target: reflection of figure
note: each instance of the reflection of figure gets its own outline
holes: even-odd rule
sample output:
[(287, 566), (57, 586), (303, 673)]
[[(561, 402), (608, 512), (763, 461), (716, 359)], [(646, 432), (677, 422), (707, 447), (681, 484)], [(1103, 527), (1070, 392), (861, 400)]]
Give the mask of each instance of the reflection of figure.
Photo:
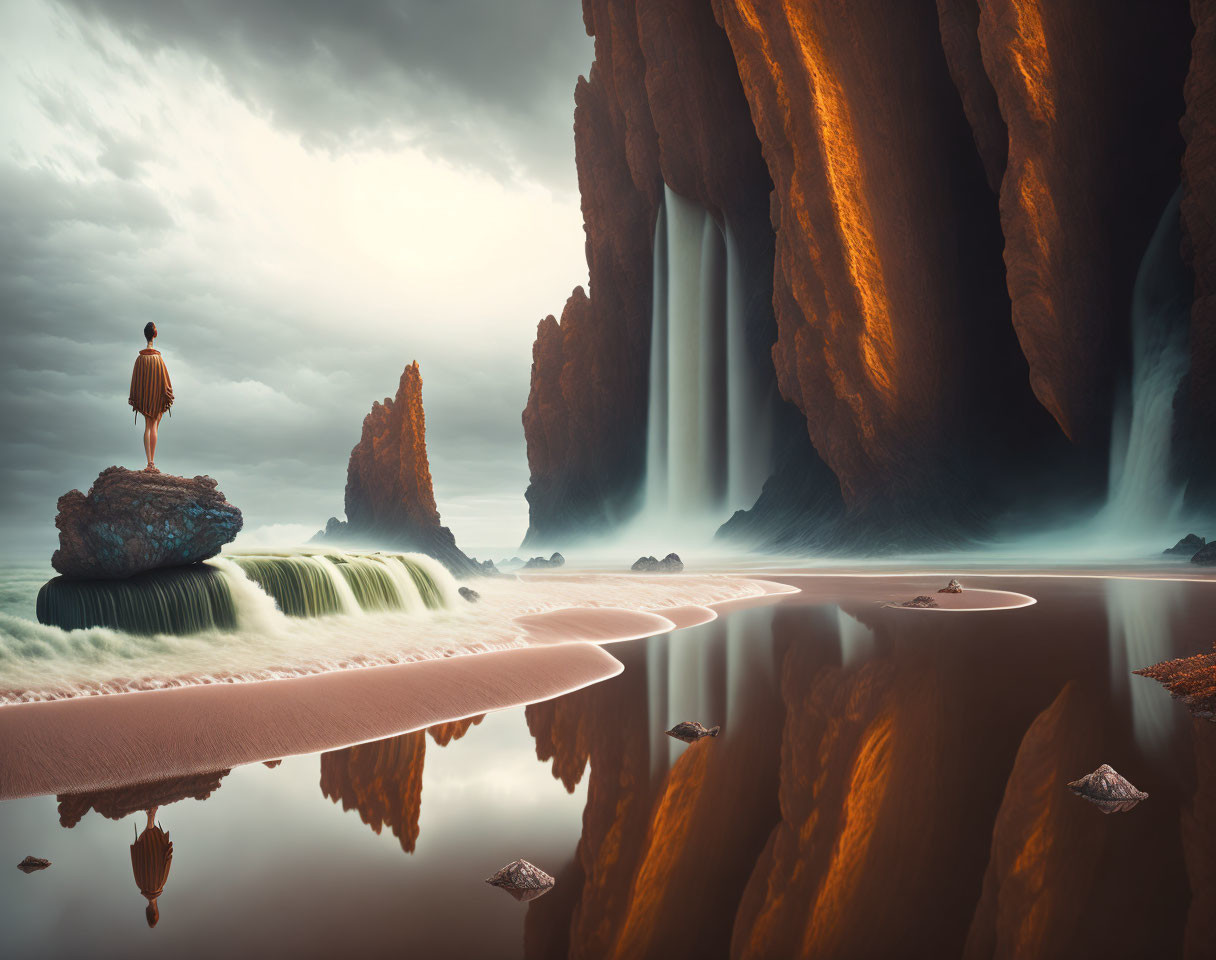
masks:
[(146, 471), (156, 471), (154, 460), (160, 419), (173, 403), (173, 392), (168, 372), (160, 352), (151, 346), (158, 333), (154, 323), (149, 322), (143, 330), (148, 345), (137, 356), (132, 375), (129, 399), (130, 406), (145, 418), (144, 447), (147, 459)]
[(141, 893), (148, 901), (146, 916), (149, 927), (154, 927), (159, 919), (157, 900), (162, 893), (167, 880), (172, 859), (173, 845), (167, 832), (154, 822), (157, 807), (148, 810), (146, 827), (131, 846), (131, 857), (134, 876)]

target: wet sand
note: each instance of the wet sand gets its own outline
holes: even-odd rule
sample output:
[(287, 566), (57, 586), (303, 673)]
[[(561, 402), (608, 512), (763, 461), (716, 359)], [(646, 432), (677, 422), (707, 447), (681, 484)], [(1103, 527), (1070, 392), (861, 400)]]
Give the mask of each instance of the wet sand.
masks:
[(367, 668), (272, 681), (182, 687), (169, 690), (79, 698), (0, 707), (0, 800), (44, 794), (106, 789), (163, 777), (201, 773), (369, 741), (472, 715), (547, 698), (615, 676), (622, 665), (595, 644), (577, 643), (548, 647), (529, 648), (385, 667)]
[[(365, 742), (472, 715), (551, 698), (616, 675), (622, 667), (601, 645), (662, 634), (710, 622), (722, 612), (768, 603), (846, 601), (883, 607), (925, 592), (942, 580), (919, 577), (836, 577), (790, 575), (761, 580), (763, 594), (708, 606), (684, 605), (641, 611), (602, 607), (571, 608), (515, 618), (533, 646), (382, 667), (368, 667), (272, 681), (206, 684), (140, 692), (0, 706), (0, 799), (116, 787), (160, 777), (186, 775)], [(973, 588), (959, 595), (934, 594), (944, 610), (1010, 609), (1035, 602), (1025, 594)]]

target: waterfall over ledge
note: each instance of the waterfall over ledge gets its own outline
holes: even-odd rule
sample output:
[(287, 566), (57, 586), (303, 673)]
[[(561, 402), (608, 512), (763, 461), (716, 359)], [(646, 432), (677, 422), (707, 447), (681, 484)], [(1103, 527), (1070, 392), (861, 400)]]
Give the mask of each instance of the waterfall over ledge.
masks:
[(773, 382), (756, 369), (747, 349), (748, 292), (740, 252), (729, 222), (719, 225), (708, 211), (666, 187), (656, 221), (654, 243), (652, 322), (644, 516), (687, 520), (725, 517), (753, 505), (772, 469)]
[(1160, 538), (1162, 529), (1177, 521), (1185, 491), (1171, 477), (1174, 400), (1188, 367), (1188, 328), (1192, 280), (1181, 256), (1180, 188), (1167, 203), (1139, 266), (1133, 291), (1131, 323), (1132, 345), (1132, 373), (1129, 397), (1118, 407), (1112, 433), (1109, 498), (1098, 519), (1099, 527), (1121, 536), (1143, 534)]
[(104, 627), (141, 635), (164, 634), (184, 635), (212, 631), (222, 632), (265, 626), (266, 617), (314, 618), (338, 614), (359, 614), (385, 612), (419, 613), (460, 605), (455, 578), (437, 561), (421, 554), (353, 554), (333, 552), (323, 554), (235, 555), (185, 567), (160, 570), (123, 580), (78, 580), (59, 576), (42, 586), (37, 599), (38, 622), (68, 630)]

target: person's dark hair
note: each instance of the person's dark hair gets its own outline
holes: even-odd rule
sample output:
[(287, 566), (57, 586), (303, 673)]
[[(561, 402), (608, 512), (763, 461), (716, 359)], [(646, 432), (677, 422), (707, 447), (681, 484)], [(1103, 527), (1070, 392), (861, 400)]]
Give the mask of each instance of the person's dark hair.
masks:
[(146, 341), (152, 341), (157, 335), (157, 328), (153, 322), (148, 322), (144, 328), (144, 336)]

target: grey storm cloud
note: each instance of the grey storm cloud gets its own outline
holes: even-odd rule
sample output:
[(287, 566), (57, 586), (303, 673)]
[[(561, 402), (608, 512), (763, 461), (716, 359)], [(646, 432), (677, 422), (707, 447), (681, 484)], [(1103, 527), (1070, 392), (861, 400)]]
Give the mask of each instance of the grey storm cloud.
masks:
[(452, 162), (472, 164), (500, 176), (519, 172), (562, 189), (573, 189), (572, 142), (573, 89), (577, 76), (587, 72), (593, 51), (577, 0), (256, 0), (62, 0), (65, 6), (114, 28), (146, 52), (177, 49), (201, 55), (217, 67), (234, 93), (269, 113), (275, 123), (299, 132), (306, 143), (336, 151), (353, 142), (400, 139), (438, 152)]
[[(341, 513), (346, 462), (372, 400), (394, 394), (403, 365), (416, 358), (422, 366), (432, 472), (445, 520), (521, 497), (528, 480), (520, 416), (528, 391), (527, 345), (538, 316), (485, 316), (486, 329), (508, 331), (483, 342), (453, 342), (436, 318), (401, 310), (401, 331), (391, 351), (360, 336), (358, 317), (335, 317), (330, 328), (302, 326), (299, 303), (217, 269), (206, 253), (191, 256), (193, 228), (223, 221), (225, 199), (189, 182), (174, 196), (149, 172), (173, 164), (155, 135), (95, 117), (62, 62), (43, 65), (29, 52), (33, 67), (20, 80), (27, 103), (0, 106), (0, 317), (0, 486), (5, 530), (47, 552), (56, 497), (71, 487), (84, 488), (104, 465), (140, 463), (140, 431), (126, 407), (127, 382), (143, 322), (154, 319), (179, 398), (160, 440), (175, 473), (214, 475), (228, 496), (261, 523), (316, 523)], [(80, 44), (114, 71), (157, 70), (160, 53), (173, 50), (211, 65), (226, 88), (275, 128), (296, 134), (305, 149), (341, 154), (386, 144), (411, 144), (453, 167), (490, 172), (499, 182), (544, 184), (577, 211), (571, 127), (573, 84), (592, 59), (577, 1), (393, 2), (114, 0), (68, 0), (35, 8), (64, 12)], [(63, 136), (53, 149), (20, 141), (25, 105)], [(144, 58), (136, 65), (105, 50), (104, 31), (118, 34)], [(581, 257), (581, 235), (570, 245)]]

